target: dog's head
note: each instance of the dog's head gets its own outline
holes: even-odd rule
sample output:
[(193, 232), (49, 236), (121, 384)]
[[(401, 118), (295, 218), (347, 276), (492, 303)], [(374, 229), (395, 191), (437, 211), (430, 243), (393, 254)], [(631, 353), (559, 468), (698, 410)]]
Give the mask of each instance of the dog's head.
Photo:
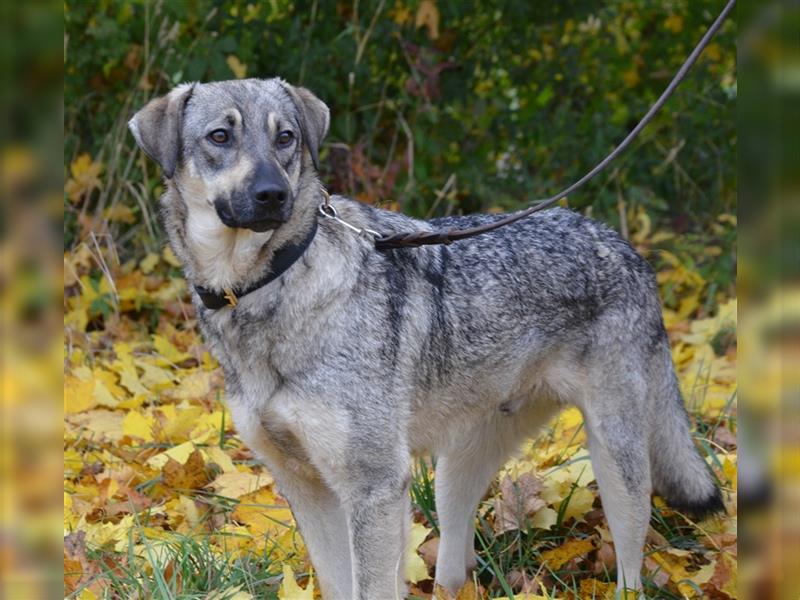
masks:
[(173, 181), (188, 204), (197, 203), (207, 209), (212, 208), (225, 226), (261, 232), (278, 228), (291, 218), (295, 199), (309, 174), (315, 174), (318, 163), (318, 149), (330, 123), (328, 107), (306, 89), (292, 86), (279, 79), (249, 79), (201, 84), (182, 84), (165, 96), (152, 100), (130, 120), (129, 126), (140, 147), (162, 167), (165, 177)]

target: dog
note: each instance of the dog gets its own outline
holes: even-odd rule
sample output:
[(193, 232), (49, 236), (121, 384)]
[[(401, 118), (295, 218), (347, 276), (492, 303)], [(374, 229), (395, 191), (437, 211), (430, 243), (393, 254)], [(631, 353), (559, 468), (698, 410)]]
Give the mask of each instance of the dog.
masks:
[(446, 245), (378, 251), (368, 237), (342, 225), (384, 233), (469, 227), (492, 222), (503, 215), (469, 215), (421, 221), (338, 196), (328, 197), (318, 178), (318, 151), (329, 126), (329, 108), (308, 90), (276, 78), (183, 84), (145, 105), (128, 123), (140, 149), (160, 164), (166, 182), (161, 212), (171, 246), (183, 266), (204, 337), (223, 369), (229, 407), (241, 438), (265, 463), (291, 507), (326, 599), (391, 599), (405, 595), (402, 559), (410, 517), (409, 491), (413, 456), (435, 456), (435, 495), (441, 537), (436, 564), (436, 583), (454, 593), (474, 566), (474, 513), (495, 473), (522, 443), (565, 406), (578, 406), (584, 418), (591, 459), (616, 552), (618, 588), (638, 589), (653, 491), (676, 508), (698, 516), (724, 510), (721, 493), (692, 439), (664, 327), (653, 269), (624, 239), (602, 224), (562, 208), (544, 211), (490, 233)]

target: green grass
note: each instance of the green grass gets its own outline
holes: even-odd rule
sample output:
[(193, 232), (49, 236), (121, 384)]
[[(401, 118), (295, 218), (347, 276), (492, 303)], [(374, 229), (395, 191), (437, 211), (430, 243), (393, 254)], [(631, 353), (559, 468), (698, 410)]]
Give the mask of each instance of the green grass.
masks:
[[(170, 535), (168, 541), (146, 539), (140, 526), (131, 530), (127, 553), (117, 554), (100, 551), (89, 551), (88, 559), (101, 566), (100, 572), (75, 591), (69, 598), (77, 598), (85, 588), (101, 579), (104, 590), (103, 598), (114, 599), (155, 598), (163, 600), (205, 598), (212, 592), (219, 594), (214, 600), (225, 600), (238, 591), (246, 591), (258, 598), (271, 599), (277, 598), (277, 591), (282, 578), (282, 564), (273, 559), (271, 551), (230, 560), (220, 556), (214, 549), (207, 537), (192, 537), (176, 534)], [(140, 562), (134, 554), (134, 539), (140, 535), (144, 545), (147, 569), (143, 569)]]

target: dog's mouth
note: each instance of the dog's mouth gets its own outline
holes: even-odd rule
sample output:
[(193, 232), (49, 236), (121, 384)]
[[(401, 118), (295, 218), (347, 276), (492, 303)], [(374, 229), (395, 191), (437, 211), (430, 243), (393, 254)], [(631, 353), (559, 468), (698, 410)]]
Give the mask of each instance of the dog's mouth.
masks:
[(266, 219), (241, 225), (239, 226), (242, 228), (250, 229), (255, 232), (263, 232), (276, 229), (281, 226), (285, 222), (281, 221), (272, 219)]
[(285, 223), (284, 221), (273, 219), (263, 219), (255, 221), (241, 222), (236, 220), (223, 218), (220, 216), (223, 223), (228, 227), (238, 229), (247, 229), (256, 232), (264, 232), (276, 229)]
[(225, 226), (237, 229), (247, 229), (256, 232), (264, 232), (276, 229), (288, 221), (288, 215), (284, 218), (283, 211), (277, 211), (280, 214), (275, 214), (276, 211), (268, 211), (271, 213), (269, 217), (263, 215), (251, 214), (256, 211), (240, 211), (240, 214), (233, 214), (230, 206), (227, 202), (221, 201), (216, 201), (214, 205), (219, 218)]

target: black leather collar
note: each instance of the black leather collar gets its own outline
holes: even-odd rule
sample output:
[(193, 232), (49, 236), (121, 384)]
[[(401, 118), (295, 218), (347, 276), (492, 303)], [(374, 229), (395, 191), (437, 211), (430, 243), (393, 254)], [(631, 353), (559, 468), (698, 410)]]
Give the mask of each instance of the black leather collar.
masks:
[(195, 285), (194, 287), (204, 305), (209, 309), (216, 310), (228, 306), (235, 306), (240, 298), (257, 290), (268, 284), (276, 279), (293, 265), (307, 250), (315, 236), (317, 229), (317, 220), (315, 217), (312, 227), (304, 239), (295, 244), (290, 243), (276, 250), (273, 255), (269, 270), (264, 276), (246, 288), (225, 289), (221, 294), (209, 288)]

